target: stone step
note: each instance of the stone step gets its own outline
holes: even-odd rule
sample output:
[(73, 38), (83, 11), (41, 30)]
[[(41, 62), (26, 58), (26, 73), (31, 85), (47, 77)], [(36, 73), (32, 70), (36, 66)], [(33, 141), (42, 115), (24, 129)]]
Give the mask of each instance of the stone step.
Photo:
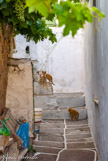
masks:
[[(62, 135), (63, 135), (64, 131), (64, 129), (62, 128), (52, 128), (48, 126), (43, 126), (45, 127), (41, 126), (40, 127), (40, 134), (44, 133), (45, 134), (52, 134), (57, 135), (55, 134)], [(66, 129), (66, 134), (71, 134), (69, 135), (74, 134), (78, 134), (76, 133), (81, 134), (90, 134), (91, 133), (89, 128), (83, 130), (81, 129), (82, 130), (76, 129)]]
[(79, 134), (91, 134), (91, 132), (89, 131), (82, 131), (78, 130), (74, 130), (70, 132), (66, 132), (66, 134), (71, 135), (72, 134), (73, 135), (78, 133)]
[(57, 104), (58, 104), (60, 108), (72, 107), (76, 107), (85, 106), (85, 98), (83, 94), (84, 93), (74, 93), (72, 94), (64, 94), (58, 95), (56, 96), (57, 100), (56, 98)]
[(46, 153), (42, 154), (40, 154), (35, 157), (35, 159), (31, 160), (32, 159), (26, 160), (23, 161), (36, 161), (34, 160), (39, 161), (56, 161), (57, 155), (53, 154), (48, 154), (50, 153), (46, 154), (48, 153), (44, 154)]
[(57, 106), (58, 107), (56, 100), (56, 97), (53, 95), (48, 95), (50, 96), (46, 95), (39, 96), (37, 95), (38, 96), (34, 95), (34, 107), (37, 108), (41, 108), (46, 110), (47, 109), (51, 109), (55, 108), (55, 103)]
[(38, 138), (39, 141), (51, 141), (60, 142), (64, 142), (64, 137), (59, 135), (55, 135), (47, 134), (40, 134)]
[(78, 127), (83, 127), (88, 126), (88, 120), (86, 119), (87, 120), (82, 120), (76, 121), (66, 120), (67, 128)]
[(45, 133), (43, 134), (48, 134), (57, 135), (55, 134), (59, 135), (63, 135), (64, 133), (64, 129), (62, 128), (54, 128), (44, 127), (40, 127), (40, 134)]
[(60, 151), (63, 149), (59, 148), (55, 148), (43, 146), (39, 146), (33, 145), (33, 149), (37, 151), (37, 152), (46, 153), (58, 154), (59, 152)]
[(86, 127), (75, 127), (67, 128), (66, 131), (68, 133), (78, 130), (82, 132), (89, 131), (90, 131), (90, 129), (87, 125)]
[(34, 140), (33, 143), (33, 145), (41, 146), (52, 147), (60, 148), (64, 148), (64, 143), (63, 142), (59, 142), (49, 141), (38, 141)]
[(34, 95), (34, 104), (35, 108), (41, 108), (46, 110), (47, 109), (59, 109), (57, 108), (63, 109), (69, 107), (80, 107), (85, 106), (85, 98), (83, 94), (84, 93), (74, 93), (72, 94), (58, 94), (48, 95), (44, 95), (38, 96), (40, 95)]
[[(43, 113), (43, 119), (70, 119), (70, 115), (69, 114), (68, 109), (63, 109), (65, 110), (44, 110)], [(86, 119), (87, 119), (87, 109), (86, 111), (85, 107), (79, 107), (74, 109), (77, 110), (79, 113), (79, 120)]]
[(91, 134), (81, 134), (75, 133), (77, 134), (66, 135), (66, 139), (68, 140), (75, 139), (82, 139), (92, 137)]
[(65, 150), (61, 153), (58, 161), (96, 161), (97, 155), (96, 157), (96, 152), (95, 151), (87, 150), (77, 150), (79, 149), (75, 150), (74, 149), (72, 150)]
[(56, 124), (57, 127), (59, 123), (60, 126), (60, 124), (64, 125), (64, 119), (59, 120), (61, 119), (54, 119), (56, 120), (52, 119), (46, 119), (42, 121), (42, 124), (45, 124), (43, 125), (48, 124), (52, 124), (50, 125)]
[(67, 139), (67, 143), (71, 143), (80, 142), (80, 143), (87, 142), (92, 142), (93, 140), (93, 138), (91, 137), (87, 137), (89, 138), (83, 138), (79, 139), (81, 138), (77, 139), (79, 138), (75, 139)]
[(46, 127), (51, 128), (53, 127), (54, 128), (64, 128), (65, 127), (64, 123), (58, 123), (60, 124), (54, 123), (41, 123), (40, 126), (40, 128), (48, 128)]
[(83, 143), (85, 142), (81, 143), (80, 143), (76, 142), (78, 143), (67, 143), (67, 147), (68, 149), (75, 148), (73, 149), (78, 148), (88, 148), (92, 149), (95, 148), (94, 143), (92, 142), (86, 143), (88, 142)]

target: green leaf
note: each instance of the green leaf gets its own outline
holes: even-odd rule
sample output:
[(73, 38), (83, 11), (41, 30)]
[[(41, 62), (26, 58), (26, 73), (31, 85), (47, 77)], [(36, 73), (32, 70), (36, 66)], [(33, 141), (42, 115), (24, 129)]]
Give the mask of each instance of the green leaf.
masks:
[(63, 36), (69, 35), (70, 31), (71, 30), (70, 25), (66, 25), (63, 32)]
[(40, 3), (36, 8), (44, 17), (48, 17), (49, 13), (49, 11), (46, 5), (42, 3)]
[(0, 0), (0, 3), (3, 3), (4, 1), (5, 0)]
[(104, 13), (101, 12), (98, 8), (94, 7), (91, 8), (91, 9), (95, 14), (96, 12), (97, 16), (104, 18), (106, 17)]
[(11, 1), (12, 0), (7, 0), (5, 1), (9, 3)]
[(0, 10), (7, 8), (7, 4), (8, 3), (4, 2), (0, 5)]
[(31, 13), (35, 11), (35, 7), (30, 7), (29, 9), (29, 13)]
[(6, 9), (2, 11), (3, 15), (5, 16), (9, 16), (9, 12), (10, 14), (9, 10)]
[(52, 15), (54, 15), (52, 8), (53, 5), (51, 4), (55, 4), (54, 3), (58, 1), (56, 0), (35, 0), (29, 1), (31, 0), (26, 0), (26, 7), (29, 7), (29, 11), (30, 13), (36, 10), (43, 16), (47, 18), (48, 17), (49, 19), (50, 15), (49, 17), (50, 13)]
[(57, 15), (62, 15), (63, 13), (63, 7), (61, 5), (57, 4), (54, 5), (54, 10)]

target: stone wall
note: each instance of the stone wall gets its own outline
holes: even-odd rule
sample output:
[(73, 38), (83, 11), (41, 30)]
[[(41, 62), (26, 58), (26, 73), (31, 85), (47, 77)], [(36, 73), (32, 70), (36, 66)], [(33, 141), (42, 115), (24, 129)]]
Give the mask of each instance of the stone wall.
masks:
[[(85, 61), (86, 81), (86, 103), (88, 111), (89, 117), (89, 121), (95, 141), (99, 154), (100, 161), (108, 161), (108, 30), (108, 23), (107, 18), (104, 18), (101, 23), (97, 23), (95, 20), (93, 24), (87, 24), (86, 26), (85, 39)], [(108, 16), (108, 1), (102, 0), (96, 0), (96, 4), (99, 9), (106, 14), (106, 17)], [(97, 99), (99, 102), (96, 103), (92, 100)], [(90, 1), (90, 2), (92, 6), (93, 0)], [(96, 26), (98, 25), (98, 31), (96, 27)]]
[(17, 119), (22, 116), (24, 116), (31, 124), (33, 120), (33, 88), (32, 73), (32, 69), (31, 62), (28, 60), (13, 60), (13, 59), (9, 61), (9, 65), (8, 80), (7, 94), (6, 99), (6, 106), (11, 109), (13, 116), (14, 114), (15, 119)]

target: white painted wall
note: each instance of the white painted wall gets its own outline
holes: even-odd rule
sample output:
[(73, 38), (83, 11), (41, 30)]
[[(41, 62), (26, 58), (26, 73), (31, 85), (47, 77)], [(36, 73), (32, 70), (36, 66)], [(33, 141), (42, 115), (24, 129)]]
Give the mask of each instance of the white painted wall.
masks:
[[(25, 58), (25, 57), (38, 60), (35, 64), (37, 70), (45, 70), (50, 74), (53, 76), (54, 84), (55, 82), (54, 91), (56, 93), (63, 93), (84, 92), (84, 54), (84, 47), (83, 32), (81, 29), (78, 33), (75, 37), (76, 38), (72, 38), (71, 35), (70, 35), (66, 37), (62, 37), (62, 29), (60, 28), (53, 28), (54, 33), (56, 33), (58, 41), (57, 43), (53, 44), (50, 41), (46, 40), (37, 44), (31, 41), (30, 42), (26, 42), (25, 38), (22, 36), (17, 36), (16, 39), (16, 45), (17, 53), (14, 54), (14, 57)], [(28, 44), (30, 47), (30, 55), (25, 54), (25, 49)]]

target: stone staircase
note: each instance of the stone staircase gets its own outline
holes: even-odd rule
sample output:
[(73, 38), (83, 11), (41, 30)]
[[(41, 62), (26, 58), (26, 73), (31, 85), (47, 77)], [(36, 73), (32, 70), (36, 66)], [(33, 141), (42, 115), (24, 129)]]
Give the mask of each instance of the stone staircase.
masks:
[[(90, 129), (87, 118), (87, 111), (85, 107), (85, 99), (83, 94), (81, 93), (76, 93), (74, 94), (58, 94), (50, 95), (36, 96), (35, 94), (35, 108), (38, 107), (43, 109), (43, 121), (40, 125), (40, 130), (39, 134), (36, 135), (36, 139), (33, 142), (33, 147), (37, 152), (35, 155), (37, 161), (98, 161), (98, 158), (96, 149)], [(70, 121), (70, 118), (67, 107), (72, 107), (79, 112), (79, 120), (77, 121)]]
[(60, 94), (62, 93), (55, 93), (57, 94), (47, 95), (35, 95), (34, 93), (35, 107), (39, 106), (37, 107), (44, 108), (42, 107), (47, 108), (51, 108), (51, 107), (56, 109), (58, 107), (61, 109), (71, 106), (71, 107), (75, 107), (84, 106), (85, 104), (85, 98), (83, 93), (66, 93)]
[(35, 108), (42, 108), (43, 110), (43, 119), (70, 119), (69, 112), (68, 113), (68, 108), (71, 107), (79, 112), (79, 119), (86, 119), (87, 117), (87, 111), (85, 107), (85, 98), (83, 94), (84, 93), (72, 93), (74, 94), (70, 93), (72, 94), (61, 94), (45, 95), (34, 95), (34, 104)]
[[(43, 110), (43, 121), (40, 125), (40, 130), (39, 134), (36, 135), (36, 139), (33, 142), (33, 147), (37, 152), (34, 156), (37, 161), (98, 161), (96, 149), (94, 144), (92, 135), (88, 124), (87, 115), (87, 111), (85, 107), (85, 98), (83, 93), (57, 94), (52, 94), (49, 88), (48, 92), (47, 94), (47, 90), (42, 91), (42, 88), (40, 88), (35, 81), (34, 90), (34, 107), (37, 108), (42, 108)], [(69, 106), (73, 108), (79, 112), (79, 120), (77, 121), (70, 121), (70, 118), (68, 110)], [(40, 90), (37, 93), (36, 89)], [(35, 76), (35, 80), (36, 82), (36, 78)]]
[(73, 121), (67, 120), (57, 120), (52, 119), (48, 120), (43, 120), (42, 124), (40, 126), (40, 133), (36, 135), (38, 136), (36, 138), (33, 142), (33, 147), (38, 153), (35, 154), (35, 157), (37, 157), (36, 161), (98, 161), (97, 158), (97, 154), (96, 150), (91, 133), (88, 125), (88, 121), (86, 120)]

